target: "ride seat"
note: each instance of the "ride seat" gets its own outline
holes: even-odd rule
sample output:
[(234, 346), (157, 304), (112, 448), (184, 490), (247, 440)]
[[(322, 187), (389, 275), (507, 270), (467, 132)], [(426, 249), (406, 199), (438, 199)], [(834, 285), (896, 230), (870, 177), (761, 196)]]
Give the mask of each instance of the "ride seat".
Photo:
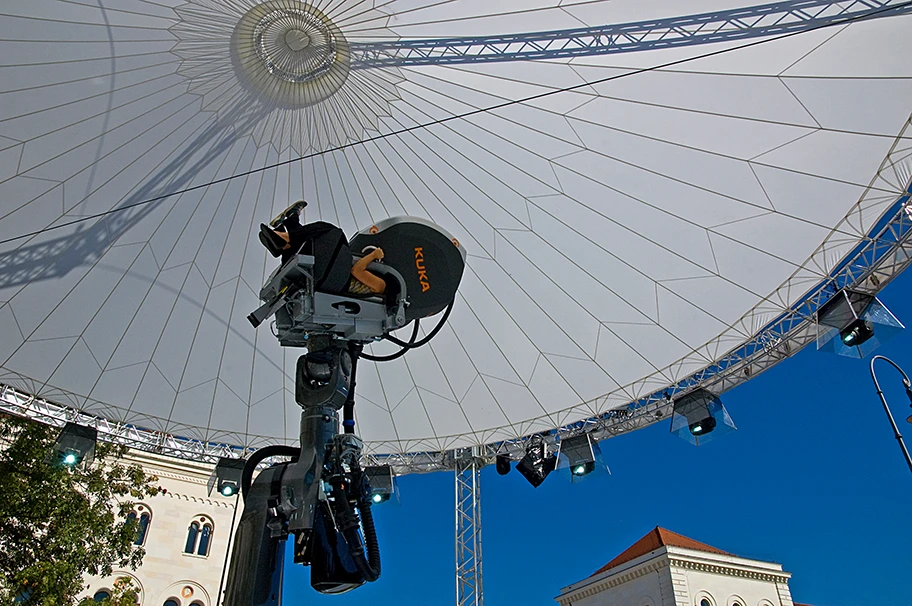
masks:
[(304, 246), (303, 253), (314, 256), (314, 291), (338, 294), (346, 293), (352, 264), (352, 256), (347, 239), (341, 229), (335, 228), (314, 238)]
[[(403, 276), (394, 268), (386, 264), (378, 262), (372, 262), (367, 266), (367, 270), (383, 279), (386, 284), (386, 289), (382, 295), (364, 295), (364, 298), (375, 298), (382, 301), (389, 307), (397, 305), (400, 298), (406, 291), (406, 285)], [(361, 257), (353, 256), (353, 264)], [(356, 296), (350, 294), (347, 296)]]

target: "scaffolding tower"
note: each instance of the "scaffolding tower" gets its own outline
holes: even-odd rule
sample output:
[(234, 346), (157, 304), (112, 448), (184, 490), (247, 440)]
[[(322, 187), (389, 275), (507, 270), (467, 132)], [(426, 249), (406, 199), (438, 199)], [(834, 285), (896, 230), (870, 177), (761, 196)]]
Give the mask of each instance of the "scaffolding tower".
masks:
[(483, 606), (482, 559), (482, 535), (480, 493), (480, 471), (484, 464), (483, 460), (473, 448), (455, 450), (455, 494), (456, 602), (457, 606)]

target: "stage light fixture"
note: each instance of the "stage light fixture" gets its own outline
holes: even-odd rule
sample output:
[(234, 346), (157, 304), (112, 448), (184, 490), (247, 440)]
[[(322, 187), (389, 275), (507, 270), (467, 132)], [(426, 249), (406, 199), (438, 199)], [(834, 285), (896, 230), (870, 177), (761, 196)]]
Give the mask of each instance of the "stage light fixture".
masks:
[(58, 464), (73, 468), (82, 465), (89, 466), (93, 462), (97, 437), (97, 430), (93, 427), (89, 427), (70, 422), (67, 422), (55, 442), (52, 453), (53, 460)]
[(364, 468), (364, 473), (367, 478), (371, 488), (371, 501), (376, 504), (388, 501), (393, 495), (398, 493), (394, 474), (392, 468), (387, 465), (382, 466), (372, 466)]
[(560, 440), (558, 456), (559, 460), (558, 469), (568, 470), (571, 482), (575, 483), (580, 481), (598, 468), (606, 468), (601, 461), (601, 452), (597, 442), (593, 440), (591, 434), (582, 434), (577, 436), (567, 437)]
[(540, 486), (547, 476), (556, 468), (557, 458), (549, 449), (548, 445), (540, 434), (535, 434), (528, 439), (524, 456), (516, 466), (517, 471), (521, 473), (534, 488)]
[(221, 495), (225, 497), (231, 497), (236, 495), (240, 490), (241, 480), (246, 463), (245, 459), (232, 458), (228, 457), (220, 457), (210, 478), (208, 484), (208, 491), (210, 495), (215, 487)]
[(712, 417), (708, 417), (703, 420), (689, 425), (689, 429), (692, 435), (697, 436), (708, 434), (714, 430), (716, 426), (716, 420)]
[(511, 459), (509, 455), (504, 453), (496, 455), (495, 464), (496, 470), (499, 475), (505, 475), (509, 473), (511, 469)]
[(736, 428), (718, 396), (700, 387), (674, 400), (672, 420), (670, 432), (696, 445), (700, 444), (730, 432)]
[(903, 325), (883, 305), (874, 295), (843, 288), (817, 310), (817, 342), (818, 350), (823, 350), (851, 357), (862, 358), (903, 329)]
[(848, 346), (859, 346), (871, 338), (874, 334), (873, 323), (859, 318), (852, 323), (840, 332), (840, 337), (843, 343)]

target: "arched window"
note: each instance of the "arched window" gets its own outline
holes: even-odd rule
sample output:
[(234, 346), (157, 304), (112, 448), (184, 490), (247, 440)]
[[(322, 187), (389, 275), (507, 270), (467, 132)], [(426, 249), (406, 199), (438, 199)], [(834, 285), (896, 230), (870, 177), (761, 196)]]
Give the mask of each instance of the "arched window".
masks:
[(134, 511), (128, 514), (127, 518), (129, 522), (139, 519), (139, 527), (136, 538), (134, 541), (134, 545), (144, 545), (148, 532), (149, 525), (151, 520), (151, 511), (144, 505), (138, 505)]
[[(199, 525), (195, 520), (189, 526), (186, 544), (185, 546), (184, 553), (193, 554), (195, 550), (197, 539), (199, 532)], [(166, 602), (165, 606), (171, 606)]]
[(700, 606), (713, 606), (707, 598), (703, 598), (700, 602)]
[(212, 526), (209, 524), (203, 524), (202, 530), (197, 551), (197, 555), (208, 556), (210, 542), (212, 531)]
[(180, 606), (179, 602), (174, 598), (170, 598), (164, 602), (163, 606)]
[(100, 602), (105, 599), (109, 598), (110, 596), (109, 592), (105, 590), (99, 590), (94, 594), (93, 599), (96, 602)]
[(187, 539), (185, 544), (184, 553), (188, 555), (195, 555), (205, 557), (209, 555), (211, 549), (214, 530), (214, 522), (207, 516), (201, 515), (193, 520), (188, 529)]
[(140, 545), (144, 544), (146, 538), (149, 525), (151, 518), (150, 514), (144, 511), (140, 516), (139, 524), (140, 528), (138, 536), (135, 542), (136, 545)]

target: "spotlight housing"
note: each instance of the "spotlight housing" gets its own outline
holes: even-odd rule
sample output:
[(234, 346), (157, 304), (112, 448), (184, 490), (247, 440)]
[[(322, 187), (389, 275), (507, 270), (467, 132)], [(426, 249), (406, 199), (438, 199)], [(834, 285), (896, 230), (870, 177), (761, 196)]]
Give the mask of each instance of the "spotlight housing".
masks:
[(207, 484), (208, 492), (211, 495), (213, 488), (216, 488), (221, 495), (225, 497), (233, 497), (240, 491), (241, 481), (243, 470), (246, 464), (246, 460), (242, 459), (226, 457), (220, 457)]
[(689, 425), (689, 430), (692, 435), (697, 436), (708, 434), (714, 430), (717, 424), (715, 419), (711, 416), (699, 421), (695, 422)]
[(860, 318), (855, 320), (848, 326), (844, 329), (840, 331), (840, 337), (843, 343), (848, 346), (859, 346), (867, 341), (874, 336), (874, 330), (873, 325), (870, 321)]
[(850, 357), (863, 358), (885, 341), (891, 338), (904, 328), (896, 318), (874, 295), (857, 291), (842, 289), (817, 310), (817, 343), (818, 349)]
[(535, 488), (541, 485), (547, 476), (556, 468), (557, 458), (549, 449), (548, 445), (540, 434), (535, 434), (528, 439), (524, 456), (515, 467), (529, 482)]
[(699, 388), (674, 400), (670, 432), (693, 444), (698, 445), (737, 429), (718, 397), (704, 388)]
[(504, 453), (496, 455), (495, 464), (496, 470), (499, 475), (505, 475), (509, 473), (511, 469), (511, 459), (509, 455)]
[(97, 428), (67, 422), (56, 440), (51, 454), (54, 464), (72, 468), (82, 465), (89, 466), (93, 462), (97, 437)]
[(577, 483), (596, 471), (607, 471), (607, 467), (604, 463), (598, 442), (592, 438), (590, 433), (563, 438), (559, 443), (559, 458), (558, 469), (562, 471), (561, 475), (570, 479), (571, 483)]
[(372, 466), (364, 468), (364, 473), (370, 485), (370, 496), (372, 504), (378, 504), (388, 501), (394, 495), (398, 495), (395, 478), (392, 468), (387, 465), (383, 466)]

